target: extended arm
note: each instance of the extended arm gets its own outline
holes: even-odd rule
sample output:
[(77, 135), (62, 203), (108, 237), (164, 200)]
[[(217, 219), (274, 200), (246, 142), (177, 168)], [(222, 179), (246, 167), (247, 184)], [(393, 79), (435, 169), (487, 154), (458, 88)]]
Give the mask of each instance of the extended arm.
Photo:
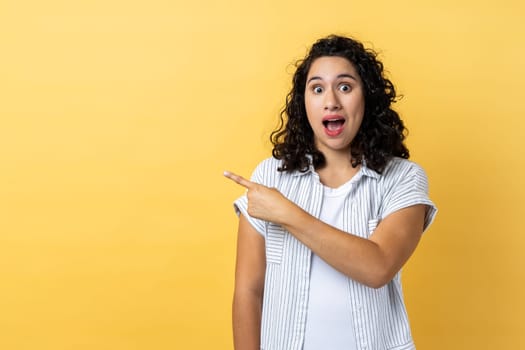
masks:
[(240, 215), (238, 232), (237, 253), (235, 280), (235, 286), (232, 313), (234, 342), (234, 348), (237, 350), (256, 350), (260, 349), (260, 334), (262, 306), (265, 272), (265, 244), (264, 239), (251, 225), (243, 215)]
[(283, 196), (279, 191), (249, 181), (237, 175), (228, 173), (226, 176), (248, 189), (248, 212), (251, 216), (279, 224), (285, 228), (298, 239), (329, 264), (346, 275), (370, 287), (378, 288), (388, 283), (408, 259), (415, 249), (420, 239), (423, 230), (426, 205), (415, 205), (397, 211), (384, 218), (368, 240), (342, 231), (322, 222), (305, 211)]

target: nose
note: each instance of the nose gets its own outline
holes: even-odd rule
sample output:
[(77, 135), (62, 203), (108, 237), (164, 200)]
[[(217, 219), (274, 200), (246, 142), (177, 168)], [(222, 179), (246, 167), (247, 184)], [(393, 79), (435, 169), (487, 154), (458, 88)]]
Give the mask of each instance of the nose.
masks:
[(325, 96), (324, 105), (325, 110), (338, 110), (341, 106), (338, 99), (336, 93), (332, 90), (331, 89), (326, 92)]

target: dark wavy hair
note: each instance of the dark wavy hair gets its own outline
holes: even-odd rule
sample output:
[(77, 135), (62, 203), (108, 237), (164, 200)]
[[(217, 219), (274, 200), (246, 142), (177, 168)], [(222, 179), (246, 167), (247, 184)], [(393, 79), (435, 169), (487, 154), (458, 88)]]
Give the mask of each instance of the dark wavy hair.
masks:
[(305, 103), (305, 92), (307, 75), (312, 64), (317, 58), (328, 56), (336, 56), (345, 58), (353, 64), (363, 83), (365, 103), (365, 111), (360, 129), (351, 143), (351, 163), (354, 168), (365, 161), (367, 166), (379, 173), (383, 171), (390, 158), (395, 156), (408, 159), (409, 151), (403, 142), (407, 131), (397, 112), (391, 109), (391, 104), (396, 101), (396, 93), (393, 83), (384, 76), (383, 64), (377, 58), (377, 53), (371, 49), (365, 48), (362, 43), (351, 38), (331, 35), (315, 42), (305, 58), (296, 63), (296, 69), (292, 82), (292, 87), (286, 98), (286, 103), (280, 114), (280, 123), (278, 129), (272, 132), (270, 139), (273, 145), (272, 156), (283, 161), (279, 171), (291, 172), (297, 170), (304, 172), (308, 170), (310, 163), (310, 157), (316, 170), (326, 165), (325, 156), (315, 147), (313, 131), (307, 119)]

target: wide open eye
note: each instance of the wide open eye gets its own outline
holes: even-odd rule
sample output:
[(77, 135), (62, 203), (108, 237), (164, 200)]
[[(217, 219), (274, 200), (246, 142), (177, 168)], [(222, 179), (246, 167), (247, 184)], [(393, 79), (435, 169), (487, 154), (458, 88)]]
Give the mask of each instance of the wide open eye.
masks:
[(323, 88), (320, 86), (314, 86), (312, 89), (312, 90), (314, 93), (315, 94), (319, 94), (323, 92)]
[(350, 92), (351, 90), (351, 86), (348, 84), (342, 84), (339, 86), (339, 90), (343, 92)]

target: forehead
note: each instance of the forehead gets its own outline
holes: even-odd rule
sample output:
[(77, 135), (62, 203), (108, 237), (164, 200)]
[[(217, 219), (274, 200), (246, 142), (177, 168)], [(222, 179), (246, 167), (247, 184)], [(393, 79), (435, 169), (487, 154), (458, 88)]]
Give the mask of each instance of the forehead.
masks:
[(343, 74), (349, 74), (356, 77), (359, 77), (358, 73), (353, 64), (347, 59), (343, 57), (337, 56), (325, 56), (317, 58), (313, 61), (308, 72), (308, 78), (315, 76), (324, 77), (337, 76)]

